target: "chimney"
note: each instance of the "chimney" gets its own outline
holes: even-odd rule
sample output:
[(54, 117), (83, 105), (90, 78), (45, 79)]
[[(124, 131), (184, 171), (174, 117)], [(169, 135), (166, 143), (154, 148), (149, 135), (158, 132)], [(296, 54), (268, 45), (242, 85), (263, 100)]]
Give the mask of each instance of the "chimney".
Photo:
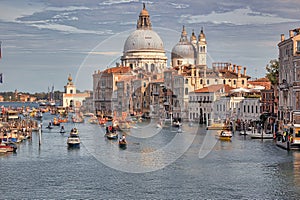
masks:
[(281, 42), (285, 40), (285, 38), (284, 34), (281, 34)]
[(243, 75), (246, 76), (246, 67), (244, 67), (244, 71)]
[(241, 71), (242, 67), (241, 66), (237, 66), (238, 74), (238, 78), (242, 77), (241, 76)]
[(236, 65), (234, 63), (233, 68), (233, 73), (236, 73)]
[(289, 30), (289, 34), (290, 38), (294, 37), (294, 30)]

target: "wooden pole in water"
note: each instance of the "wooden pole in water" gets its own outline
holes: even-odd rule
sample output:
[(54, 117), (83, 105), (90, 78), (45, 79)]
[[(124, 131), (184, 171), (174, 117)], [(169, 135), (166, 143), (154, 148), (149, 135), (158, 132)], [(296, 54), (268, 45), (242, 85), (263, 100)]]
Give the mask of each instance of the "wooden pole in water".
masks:
[(42, 129), (41, 124), (37, 125), (39, 126), (39, 134), (38, 132), (39, 138), (39, 147), (41, 144), (41, 135)]

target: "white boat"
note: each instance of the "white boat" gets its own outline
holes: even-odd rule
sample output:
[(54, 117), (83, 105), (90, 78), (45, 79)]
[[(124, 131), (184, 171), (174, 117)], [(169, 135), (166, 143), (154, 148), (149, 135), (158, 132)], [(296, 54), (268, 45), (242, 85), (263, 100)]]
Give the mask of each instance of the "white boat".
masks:
[(253, 139), (273, 139), (274, 137), (274, 136), (271, 132), (265, 133), (263, 130), (261, 133), (257, 133), (247, 132), (247, 136), (248, 135)]
[(69, 136), (67, 140), (68, 147), (73, 148), (79, 148), (80, 146), (80, 140), (78, 130), (75, 128), (74, 127), (71, 131)]

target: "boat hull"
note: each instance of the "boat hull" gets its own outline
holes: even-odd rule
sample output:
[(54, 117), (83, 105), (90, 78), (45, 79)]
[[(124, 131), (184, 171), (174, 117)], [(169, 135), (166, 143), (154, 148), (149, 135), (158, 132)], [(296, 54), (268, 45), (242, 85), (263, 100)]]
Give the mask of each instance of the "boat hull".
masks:
[(80, 143), (68, 143), (68, 147), (71, 148), (80, 148)]
[(253, 139), (273, 139), (274, 135), (273, 137), (273, 134), (257, 134), (249, 133), (251, 134), (247, 134)]
[(112, 139), (110, 140), (117, 139), (118, 139), (118, 134), (116, 133), (107, 133), (106, 135), (107, 139)]

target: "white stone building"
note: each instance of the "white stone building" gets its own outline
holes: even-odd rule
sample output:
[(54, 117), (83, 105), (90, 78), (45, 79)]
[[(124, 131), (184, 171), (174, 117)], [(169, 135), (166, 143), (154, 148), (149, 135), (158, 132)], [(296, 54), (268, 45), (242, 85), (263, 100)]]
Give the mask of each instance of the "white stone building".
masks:
[(68, 107), (74, 109), (79, 108), (81, 107), (83, 102), (86, 98), (90, 97), (90, 92), (77, 93), (76, 91), (76, 87), (74, 83), (72, 82), (72, 78), (70, 74), (68, 78), (68, 82), (67, 85), (65, 87), (65, 91), (63, 94), (63, 107)]

